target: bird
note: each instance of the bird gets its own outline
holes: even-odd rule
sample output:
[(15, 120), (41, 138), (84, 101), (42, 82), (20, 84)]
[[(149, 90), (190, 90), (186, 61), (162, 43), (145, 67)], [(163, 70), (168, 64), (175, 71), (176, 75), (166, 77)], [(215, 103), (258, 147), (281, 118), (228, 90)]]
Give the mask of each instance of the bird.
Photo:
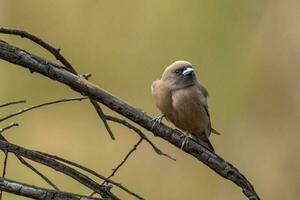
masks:
[(221, 134), (211, 127), (210, 115), (208, 111), (208, 105), (207, 101), (208, 93), (207, 89), (198, 81), (193, 67), (191, 63), (187, 61), (182, 60), (180, 61), (176, 61), (167, 67), (164, 71), (160, 80), (153, 81), (151, 88), (153, 98), (158, 109), (163, 114), (153, 119), (153, 126), (157, 123), (161, 123), (161, 119), (165, 118), (171, 122), (178, 128), (186, 132), (186, 136), (181, 146), (181, 150), (190, 138), (201, 144), (210, 150), (214, 152), (214, 149), (208, 138), (212, 134), (210, 133)]

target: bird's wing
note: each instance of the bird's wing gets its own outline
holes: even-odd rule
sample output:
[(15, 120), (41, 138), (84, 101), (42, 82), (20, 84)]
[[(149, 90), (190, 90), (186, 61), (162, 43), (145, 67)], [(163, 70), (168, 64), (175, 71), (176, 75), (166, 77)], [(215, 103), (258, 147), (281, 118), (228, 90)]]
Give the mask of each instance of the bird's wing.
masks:
[(213, 134), (221, 135), (220, 132), (219, 132), (213, 128), (211, 126), (210, 118), (210, 114), (208, 108), (207, 98), (208, 96), (208, 92), (206, 88), (198, 82), (196, 83), (198, 84), (196, 84), (201, 93), (206, 97), (204, 102), (204, 100), (203, 99), (202, 104), (203, 105), (207, 115), (209, 119), (209, 124), (210, 132), (215, 133)]

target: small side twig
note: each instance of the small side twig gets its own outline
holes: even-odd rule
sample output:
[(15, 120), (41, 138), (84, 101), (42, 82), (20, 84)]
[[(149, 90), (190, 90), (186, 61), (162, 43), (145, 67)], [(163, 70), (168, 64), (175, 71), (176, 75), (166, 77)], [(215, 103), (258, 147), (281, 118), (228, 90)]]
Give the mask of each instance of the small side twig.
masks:
[(158, 155), (164, 156), (172, 160), (176, 161), (176, 159), (169, 155), (165, 153), (161, 150), (148, 138), (147, 137), (142, 131), (126, 121), (127, 120), (120, 119), (116, 117), (112, 116), (106, 115), (106, 119), (120, 124), (125, 126), (137, 133), (137, 134), (147, 142), (150, 144), (150, 145)]
[(81, 101), (89, 98), (87, 97), (76, 97), (74, 98), (66, 98), (52, 101), (40, 104), (26, 108), (20, 110), (16, 112), (2, 118), (0, 118), (0, 122), (1, 122), (8, 119), (21, 114), (34, 109), (49, 105), (59, 103), (73, 101)]
[[(129, 150), (129, 151), (125, 156), (121, 162), (114, 168), (112, 169), (112, 173), (108, 176), (105, 178), (109, 179), (114, 176), (117, 171), (123, 166), (133, 152), (136, 151), (137, 147), (140, 145), (143, 140), (142, 136), (138, 141), (133, 147), (133, 148)], [(103, 185), (109, 182), (106, 180), (104, 180), (102, 184)], [(95, 192), (93, 192), (88, 195), (91, 196), (92, 196), (97, 193)], [(137, 197), (142, 200), (143, 198), (141, 197)]]
[[(141, 144), (141, 142), (145, 139), (141, 137), (135, 145), (130, 150), (125, 156), (121, 162), (114, 168), (112, 169), (112, 173), (106, 178), (110, 178), (113, 177), (118, 170), (123, 166), (133, 152), (136, 151), (137, 147)], [(105, 181), (102, 184), (108, 183)]]
[(22, 103), (26, 103), (26, 100), (16, 100), (14, 101), (8, 102), (0, 105), (0, 108), (5, 107), (11, 105)]
[(19, 157), (16, 153), (15, 155), (21, 163), (27, 167), (39, 176), (46, 182), (55, 189), (55, 190), (60, 191), (60, 190), (52, 181), (39, 171), (33, 166), (30, 164), (24, 159), (20, 156)]
[(19, 126), (19, 124), (14, 122), (13, 122), (8, 125), (2, 128), (0, 128), (0, 135), (5, 131), (13, 127), (18, 126)]
[(115, 140), (114, 134), (113, 133), (107, 122), (105, 115), (97, 101), (92, 100), (91, 98), (90, 101), (94, 107), (98, 115), (102, 121), (111, 138), (113, 140)]

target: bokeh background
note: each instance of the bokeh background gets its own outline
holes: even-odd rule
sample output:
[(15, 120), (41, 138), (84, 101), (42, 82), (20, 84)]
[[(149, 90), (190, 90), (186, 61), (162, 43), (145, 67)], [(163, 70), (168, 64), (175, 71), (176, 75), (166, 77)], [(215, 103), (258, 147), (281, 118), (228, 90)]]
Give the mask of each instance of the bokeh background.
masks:
[[(63, 54), (76, 68), (80, 73), (93, 73), (91, 81), (152, 116), (157, 116), (160, 112), (155, 108), (150, 92), (151, 81), (159, 78), (165, 67), (174, 61), (184, 59), (192, 62), (197, 71), (198, 77), (210, 92), (209, 103), (213, 126), (224, 134), (220, 136), (212, 135), (211, 140), (218, 154), (234, 164), (251, 182), (262, 199), (299, 199), (300, 191), (299, 127), (300, 113), (300, 55), (300, 1), (294, 0), (277, 1), (259, 0), (246, 1), (230, 0), (226, 1), (216, 0), (210, 1), (196, 0), (186, 1), (168, 0), (162, 1), (154, 0), (150, 1), (132, 0), (128, 1), (80, 0), (50, 1), (26, 0), (0, 0), (0, 26), (22, 29), (35, 34), (54, 45), (61, 48)], [(45, 107), (1, 123), (2, 127), (13, 121), (20, 123), (19, 127), (5, 132), (5, 136), (12, 142), (25, 147), (55, 154), (85, 165), (103, 174), (109, 174), (112, 167), (117, 164), (137, 140), (137, 136), (130, 131), (117, 125), (111, 124), (117, 140), (112, 142), (91, 105), (87, 102), (73, 102)], [(148, 199), (186, 199), (235, 200), (246, 199), (238, 187), (215, 173), (194, 158), (178, 150), (171, 145), (145, 131), (152, 141), (165, 151), (177, 158), (175, 162), (155, 154), (151, 148), (144, 142), (114, 178)], [(18, 99), (26, 99), (29, 103), (1, 109), (1, 117), (24, 107), (59, 98), (79, 96), (67, 87), (36, 74), (30, 74), (27, 70), (0, 60), (0, 103)], [(17, 162), (14, 157), (10, 155), (7, 177), (39, 186), (48, 187), (40, 178)], [(65, 191), (87, 193), (91, 192), (69, 178), (39, 165), (34, 165), (42, 170)], [(27, 40), (12, 36), (0, 35), (1, 39), (56, 62), (48, 53)], [(132, 197), (117, 189), (112, 190), (123, 199), (132, 199)], [(5, 193), (3, 199), (26, 199)]]

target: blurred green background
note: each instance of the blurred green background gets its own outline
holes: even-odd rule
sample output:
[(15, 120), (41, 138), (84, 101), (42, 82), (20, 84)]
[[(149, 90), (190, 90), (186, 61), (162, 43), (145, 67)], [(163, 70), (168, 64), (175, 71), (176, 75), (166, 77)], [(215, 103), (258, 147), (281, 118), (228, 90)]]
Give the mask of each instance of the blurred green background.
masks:
[[(300, 191), (299, 127), (300, 113), (300, 55), (300, 31), (299, 18), (300, 0), (262, 1), (215, 0), (211, 1), (196, 0), (186, 1), (169, 0), (163, 1), (154, 0), (150, 1), (133, 0), (129, 1), (80, 0), (50, 1), (29, 0), (25, 1), (11, 0), (0, 0), (0, 26), (22, 29), (37, 35), (57, 47), (62, 48), (62, 53), (75, 67), (81, 73), (93, 73), (91, 81), (134, 106), (143, 110), (153, 117), (160, 114), (155, 107), (150, 92), (151, 81), (159, 78), (165, 67), (174, 61), (184, 59), (192, 62), (197, 71), (198, 78), (208, 89), (210, 93), (209, 103), (213, 126), (224, 134), (220, 136), (212, 135), (211, 140), (218, 154), (234, 164), (251, 182), (262, 199), (299, 199)], [(117, 164), (137, 140), (137, 136), (130, 131), (115, 124), (111, 124), (117, 140), (112, 142), (91, 105), (87, 101), (60, 104), (34, 111), (1, 123), (1, 128), (11, 122), (19, 122), (20, 126), (4, 133), (11, 142), (26, 147), (55, 154), (80, 163), (106, 175), (111, 172), (111, 168)], [(163, 150), (177, 158), (175, 162), (155, 154), (148, 144), (144, 143), (117, 174), (114, 179), (148, 199), (186, 199), (235, 200), (246, 199), (239, 188), (232, 183), (222, 178), (194, 158), (178, 150), (171, 145), (147, 132), (146, 134)], [(79, 96), (67, 87), (36, 74), (31, 74), (22, 68), (0, 60), (0, 103), (18, 99), (28, 100), (27, 106), (59, 98)], [(41, 179), (10, 156), (7, 177), (39, 186), (48, 187)], [(85, 194), (91, 192), (71, 179), (42, 166), (34, 165), (46, 173), (62, 190)], [(27, 40), (12, 36), (0, 35), (1, 39), (56, 62), (48, 53)], [(1, 110), (1, 117), (26, 106), (18, 105)], [(116, 188), (112, 190), (123, 199), (134, 199)], [(3, 199), (26, 199), (5, 193)]]

